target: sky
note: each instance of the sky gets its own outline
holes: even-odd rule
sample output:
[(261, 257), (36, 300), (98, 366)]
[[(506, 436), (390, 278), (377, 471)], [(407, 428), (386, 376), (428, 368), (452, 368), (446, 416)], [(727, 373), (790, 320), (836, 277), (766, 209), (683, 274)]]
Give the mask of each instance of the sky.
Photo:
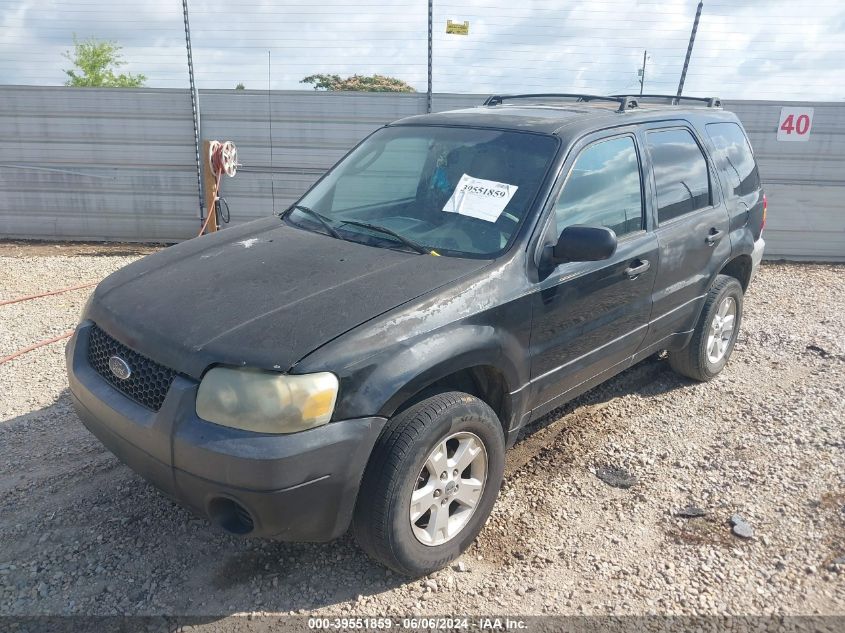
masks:
[[(646, 49), (645, 92), (676, 92), (695, 12), (697, 0), (599, 0), (576, 2), (557, 0), (434, 0), (433, 23), (434, 92), (491, 93), (554, 91), (604, 93), (639, 92), (638, 72)], [(240, 82), (248, 89), (308, 89), (300, 80), (307, 75), (324, 72), (344, 75), (381, 73), (403, 79), (421, 92), (427, 85), (427, 0), (298, 2), (293, 0), (189, 1), (194, 62), (198, 88), (233, 88)], [(841, 0), (706, 0), (683, 93), (728, 99), (845, 100), (845, 3)], [(70, 66), (62, 54), (72, 47), (73, 36), (113, 40), (122, 45), (126, 71), (146, 74), (148, 87), (183, 88), (188, 82), (181, 0), (0, 0), (0, 84), (61, 85)], [(446, 21), (469, 22), (468, 36), (446, 34)]]

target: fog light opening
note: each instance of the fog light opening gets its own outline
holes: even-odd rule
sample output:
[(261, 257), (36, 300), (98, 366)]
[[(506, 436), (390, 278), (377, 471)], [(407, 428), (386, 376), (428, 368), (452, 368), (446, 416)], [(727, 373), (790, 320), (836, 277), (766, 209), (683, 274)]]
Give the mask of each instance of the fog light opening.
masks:
[(221, 497), (213, 499), (209, 504), (208, 511), (210, 519), (214, 524), (235, 535), (246, 535), (253, 531), (254, 527), (254, 522), (249, 512), (241, 505), (235, 501), (230, 499)]

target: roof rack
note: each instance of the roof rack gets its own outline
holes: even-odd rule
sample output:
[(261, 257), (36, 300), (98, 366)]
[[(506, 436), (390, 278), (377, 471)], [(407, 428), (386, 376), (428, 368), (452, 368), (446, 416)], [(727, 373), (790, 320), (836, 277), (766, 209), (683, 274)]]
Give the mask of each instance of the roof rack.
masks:
[(488, 106), (493, 106), (501, 104), (506, 100), (550, 98), (574, 98), (579, 102), (594, 101), (592, 100), (614, 102), (619, 104), (618, 112), (623, 112), (637, 107), (637, 98), (632, 96), (622, 95), (613, 95), (609, 96), (577, 93), (536, 93), (530, 94), (494, 95), (487, 98), (483, 105)]
[[(637, 97), (639, 99), (670, 99), (672, 105), (678, 105), (678, 102), (682, 100), (693, 101), (705, 103), (707, 107), (714, 107), (718, 108), (722, 106), (721, 99), (718, 97), (701, 97), (683, 96), (664, 94), (644, 94)], [(612, 95), (618, 97), (622, 97), (625, 95)]]

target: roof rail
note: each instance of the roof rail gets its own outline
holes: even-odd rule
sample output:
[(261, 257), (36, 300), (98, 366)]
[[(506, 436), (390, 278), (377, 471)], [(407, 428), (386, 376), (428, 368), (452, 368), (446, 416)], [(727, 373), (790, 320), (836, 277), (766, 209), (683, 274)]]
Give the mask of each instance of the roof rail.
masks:
[(622, 95), (614, 95), (610, 96), (576, 93), (534, 93), (532, 94), (492, 95), (486, 99), (483, 105), (488, 106), (493, 106), (501, 104), (507, 100), (530, 99), (553, 98), (574, 98), (579, 102), (586, 102), (595, 100), (600, 101), (608, 101), (618, 103), (620, 107), (617, 112), (623, 112), (637, 107), (637, 98), (632, 96)]
[[(716, 107), (718, 108), (722, 106), (721, 99), (718, 97), (702, 97), (682, 96), (666, 94), (643, 94), (635, 98), (640, 99), (670, 99), (672, 105), (677, 105), (680, 100), (694, 101), (704, 103), (708, 107)], [(613, 96), (621, 97), (625, 95), (614, 95)]]

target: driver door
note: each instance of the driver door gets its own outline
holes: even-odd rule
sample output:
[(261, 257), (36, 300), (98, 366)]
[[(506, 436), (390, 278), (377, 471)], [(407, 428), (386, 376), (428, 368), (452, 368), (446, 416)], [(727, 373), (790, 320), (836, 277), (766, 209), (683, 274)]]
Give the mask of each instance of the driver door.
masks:
[(635, 135), (631, 132), (592, 139), (578, 153), (566, 176), (544, 239), (546, 244), (553, 244), (562, 230), (571, 225), (603, 226), (613, 229), (618, 239), (617, 251), (608, 260), (561, 263), (541, 277), (533, 294), (532, 326), (530, 347), (533, 407), (539, 415), (628, 366), (646, 334), (652, 303), (652, 294), (657, 266), (658, 245), (647, 218), (641, 154)]

